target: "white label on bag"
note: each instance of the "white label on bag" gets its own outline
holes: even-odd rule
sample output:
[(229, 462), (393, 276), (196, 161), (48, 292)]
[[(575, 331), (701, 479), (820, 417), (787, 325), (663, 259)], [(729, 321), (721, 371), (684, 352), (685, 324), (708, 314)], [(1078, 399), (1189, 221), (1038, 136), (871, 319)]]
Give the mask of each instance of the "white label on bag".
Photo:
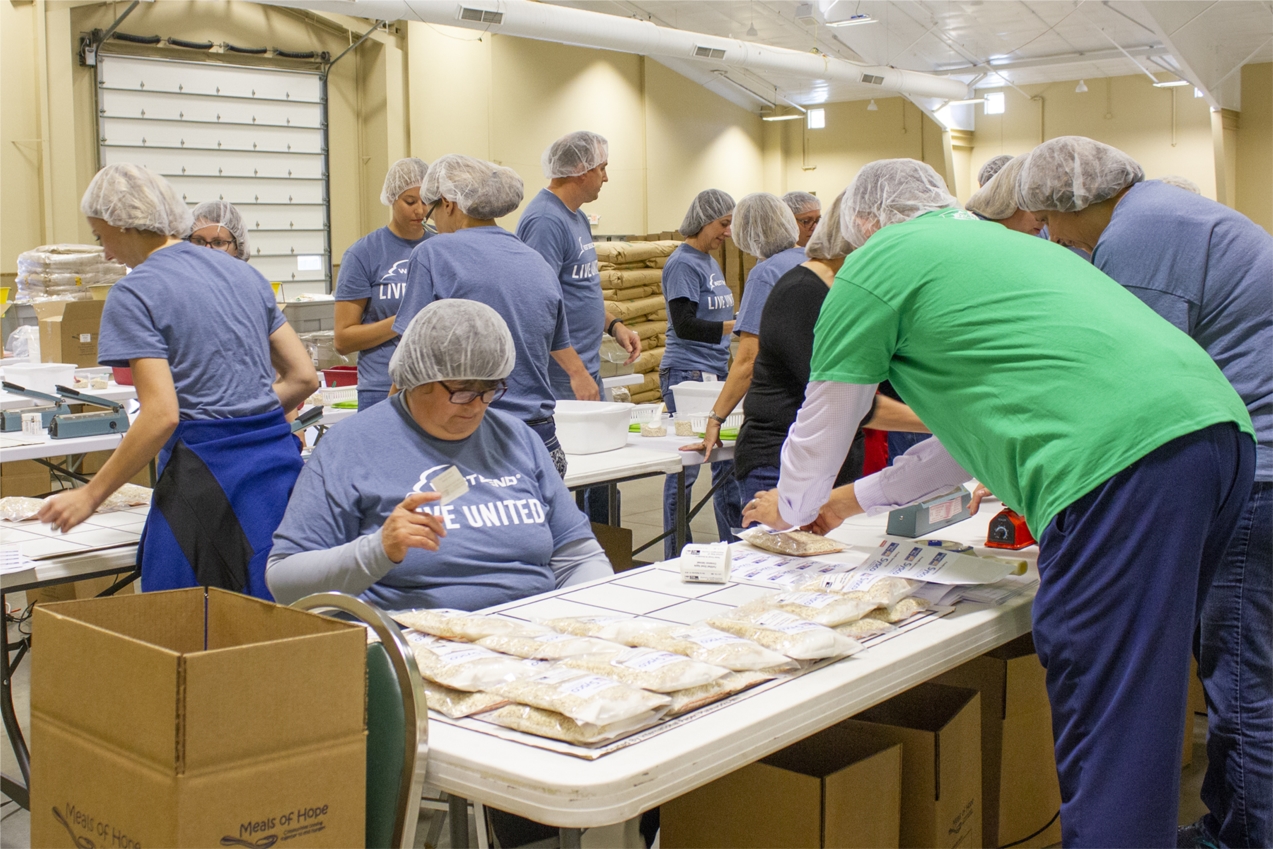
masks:
[(577, 638), (567, 634), (555, 633), (551, 633), (533, 637), (534, 640), (543, 643), (552, 643), (575, 639)]
[(580, 697), (587, 697), (616, 686), (616, 682), (611, 679), (593, 675), (586, 675), (578, 679), (565, 682), (559, 687), (563, 692)]
[(674, 638), (687, 640), (705, 648), (733, 642), (746, 642), (740, 638), (733, 635), (710, 628), (697, 628), (689, 631), (680, 632), (672, 634)]
[(823, 627), (815, 623), (805, 621), (782, 611), (771, 611), (756, 619), (754, 624), (768, 629), (790, 634), (796, 634), (812, 630), (819, 630)]
[(825, 576), (822, 580), (822, 586), (830, 590), (841, 593), (857, 592), (866, 590), (884, 577), (883, 575), (861, 572), (851, 572)]
[(839, 600), (836, 595), (814, 592), (795, 592), (783, 594), (778, 600), (779, 603), (792, 604), (815, 609), (821, 609)]
[(611, 661), (612, 665), (647, 671), (653, 671), (666, 666), (686, 661), (683, 656), (648, 648), (633, 648), (620, 654)]
[(462, 474), (454, 465), (432, 478), (430, 484), (433, 490), (441, 494), (440, 504), (446, 505), (467, 493), (469, 489), (467, 482)]

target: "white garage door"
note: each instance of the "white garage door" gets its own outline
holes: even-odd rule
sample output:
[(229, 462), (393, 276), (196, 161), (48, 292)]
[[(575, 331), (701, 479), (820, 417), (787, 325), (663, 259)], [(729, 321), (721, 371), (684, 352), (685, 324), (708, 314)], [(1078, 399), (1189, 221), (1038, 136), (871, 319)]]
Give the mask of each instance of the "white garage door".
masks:
[(131, 163), (144, 166), (168, 178), (192, 207), (207, 200), (228, 200), (240, 210), (248, 226), (252, 265), (272, 281), (281, 282), (288, 298), (306, 292), (330, 292), (330, 259), (324, 90), (318, 73), (256, 67), (99, 54), (97, 67), (100, 164)]

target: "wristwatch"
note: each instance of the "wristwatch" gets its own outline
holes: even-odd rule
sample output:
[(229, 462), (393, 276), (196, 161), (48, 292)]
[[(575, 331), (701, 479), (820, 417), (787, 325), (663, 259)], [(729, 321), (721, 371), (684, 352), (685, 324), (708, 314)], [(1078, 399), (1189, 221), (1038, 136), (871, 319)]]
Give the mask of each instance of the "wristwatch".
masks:
[(727, 423), (727, 418), (719, 416), (713, 411), (709, 413), (708, 418), (722, 425), (722, 426)]

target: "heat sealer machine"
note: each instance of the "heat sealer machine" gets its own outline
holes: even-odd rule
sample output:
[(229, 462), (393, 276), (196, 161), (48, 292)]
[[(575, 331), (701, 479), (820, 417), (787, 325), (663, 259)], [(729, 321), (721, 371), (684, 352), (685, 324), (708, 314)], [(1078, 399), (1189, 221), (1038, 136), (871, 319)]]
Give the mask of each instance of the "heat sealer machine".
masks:
[(5, 391), (47, 402), (47, 405), (33, 406), (0, 411), (0, 432), (20, 432), (22, 428), (22, 419), (24, 414), (41, 414), (41, 427), (48, 428), (52, 419), (57, 415), (70, 415), (70, 408), (61, 397), (29, 389), (3, 380), (0, 384)]
[(55, 387), (62, 396), (75, 402), (105, 408), (101, 411), (78, 413), (61, 413), (53, 416), (48, 425), (49, 438), (58, 439), (125, 433), (129, 427), (129, 420), (123, 404), (80, 392), (60, 385)]

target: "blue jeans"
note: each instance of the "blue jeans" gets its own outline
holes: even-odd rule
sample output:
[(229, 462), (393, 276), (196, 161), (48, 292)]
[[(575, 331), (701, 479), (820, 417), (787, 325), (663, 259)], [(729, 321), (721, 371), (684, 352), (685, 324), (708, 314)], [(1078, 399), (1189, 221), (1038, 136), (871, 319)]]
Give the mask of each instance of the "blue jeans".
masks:
[(362, 389), (357, 390), (358, 411), (360, 412), (379, 402), (386, 400), (388, 396), (388, 390)]
[(771, 490), (776, 488), (779, 480), (780, 468), (776, 466), (760, 466), (751, 470), (739, 481), (740, 503), (745, 505), (755, 498), (758, 492)]
[(1227, 550), (1219, 564), (1202, 612), (1195, 652), (1208, 704), (1208, 766), (1200, 794), (1209, 811), (1203, 822), (1223, 846), (1273, 847), (1273, 658), (1273, 481), (1257, 481)]
[(1065, 847), (1159, 847), (1175, 845), (1190, 650), (1194, 628), (1210, 599), (1210, 588), (1247, 504), (1254, 473), (1254, 442), (1230, 423), (1215, 425), (1172, 440), (1106, 480), (1061, 511), (1039, 536), (1039, 587), (1033, 608), (1034, 641), (1046, 673), (1062, 799), (1061, 822)]
[(888, 452), (889, 454), (888, 465), (893, 465), (894, 461), (913, 446), (931, 437), (930, 433), (888, 432), (887, 437)]
[[(720, 541), (737, 541), (731, 531), (741, 524), (741, 503), (738, 482), (733, 476), (734, 466), (732, 461), (711, 463), (713, 486), (719, 486), (714, 496), (713, 504)], [(684, 381), (701, 381), (703, 372), (695, 370), (665, 369), (660, 371), (661, 392), (669, 413), (675, 413), (675, 402), (670, 387)], [(677, 485), (675, 476), (670, 475), (665, 479), (664, 492), (664, 531), (675, 529), (677, 505), (676, 501)], [(686, 494), (688, 498), (701, 466), (684, 466)], [(670, 559), (679, 555), (673, 535), (665, 540), (665, 558)], [(692, 534), (687, 530), (687, 542), (692, 541)], [(727, 375), (717, 374), (718, 379), (724, 380)]]

